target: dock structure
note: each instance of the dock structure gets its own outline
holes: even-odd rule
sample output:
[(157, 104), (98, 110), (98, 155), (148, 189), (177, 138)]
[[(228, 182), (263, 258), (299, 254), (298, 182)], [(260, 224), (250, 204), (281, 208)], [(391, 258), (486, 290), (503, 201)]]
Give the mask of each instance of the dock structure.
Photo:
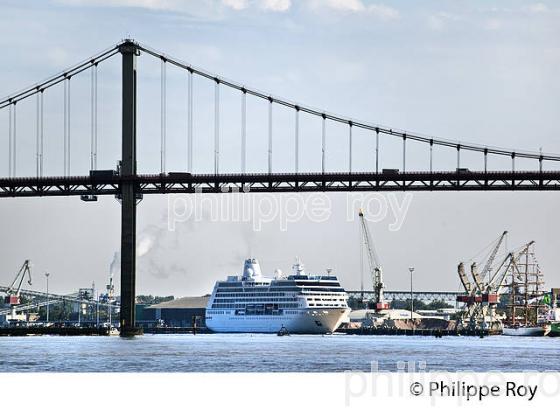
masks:
[(14, 326), (12, 327), (0, 327), (0, 336), (39, 336), (43, 335), (58, 336), (110, 336), (109, 327), (94, 327), (50, 326)]
[(436, 337), (449, 336), (474, 336), (481, 337), (500, 334), (496, 332), (490, 331), (487, 329), (479, 329), (475, 330), (469, 329), (400, 329), (395, 327), (389, 328), (377, 327), (360, 327), (362, 328), (350, 329), (343, 329), (338, 331), (350, 335), (385, 335), (420, 336), (432, 336)]

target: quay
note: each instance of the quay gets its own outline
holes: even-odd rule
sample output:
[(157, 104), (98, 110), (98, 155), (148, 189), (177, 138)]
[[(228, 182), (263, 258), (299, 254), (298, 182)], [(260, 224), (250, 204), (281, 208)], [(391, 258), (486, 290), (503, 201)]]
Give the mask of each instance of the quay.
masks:
[(349, 335), (391, 335), (414, 336), (431, 336), (435, 337), (452, 336), (476, 336), (481, 337), (501, 334), (501, 332), (490, 331), (487, 329), (481, 330), (459, 329), (406, 329), (398, 328), (366, 327), (362, 327), (358, 328), (349, 328), (336, 330), (339, 333), (343, 333)]
[(204, 327), (153, 327), (149, 328), (144, 328), (144, 334), (201, 334), (205, 334), (212, 333), (208, 328)]
[[(56, 336), (109, 336), (109, 327), (96, 327), (46, 326), (30, 326), (28, 327), (22, 326), (20, 327), (0, 327), (0, 336), (41, 336), (45, 335)], [(152, 327), (143, 329), (144, 334), (203, 334), (212, 333), (205, 327)]]
[(61, 336), (109, 336), (109, 327), (74, 327), (48, 326), (31, 326), (29, 327), (0, 327), (0, 336), (40, 336), (44, 335)]

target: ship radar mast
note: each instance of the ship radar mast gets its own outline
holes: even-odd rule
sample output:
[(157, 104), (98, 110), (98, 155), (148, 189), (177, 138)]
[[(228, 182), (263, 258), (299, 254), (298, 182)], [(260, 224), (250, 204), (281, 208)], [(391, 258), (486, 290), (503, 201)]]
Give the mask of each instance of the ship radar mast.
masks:
[(304, 265), (301, 261), (299, 257), (296, 256), (296, 260), (293, 266), (292, 267), (292, 271), (293, 275), (305, 275)]

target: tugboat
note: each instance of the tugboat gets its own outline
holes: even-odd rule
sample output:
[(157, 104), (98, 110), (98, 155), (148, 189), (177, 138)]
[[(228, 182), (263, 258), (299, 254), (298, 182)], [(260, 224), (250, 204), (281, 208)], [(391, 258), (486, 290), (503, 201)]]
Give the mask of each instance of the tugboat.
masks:
[(286, 328), (283, 324), (277, 333), (277, 336), (290, 336), (290, 334), (287, 328)]

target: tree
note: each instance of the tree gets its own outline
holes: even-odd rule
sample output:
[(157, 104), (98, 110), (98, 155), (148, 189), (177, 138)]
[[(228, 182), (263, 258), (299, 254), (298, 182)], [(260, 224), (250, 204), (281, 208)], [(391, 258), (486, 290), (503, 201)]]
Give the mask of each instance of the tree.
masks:
[(144, 295), (140, 295), (136, 297), (137, 304), (138, 303), (151, 305), (169, 301), (174, 300), (174, 296), (162, 296)]

